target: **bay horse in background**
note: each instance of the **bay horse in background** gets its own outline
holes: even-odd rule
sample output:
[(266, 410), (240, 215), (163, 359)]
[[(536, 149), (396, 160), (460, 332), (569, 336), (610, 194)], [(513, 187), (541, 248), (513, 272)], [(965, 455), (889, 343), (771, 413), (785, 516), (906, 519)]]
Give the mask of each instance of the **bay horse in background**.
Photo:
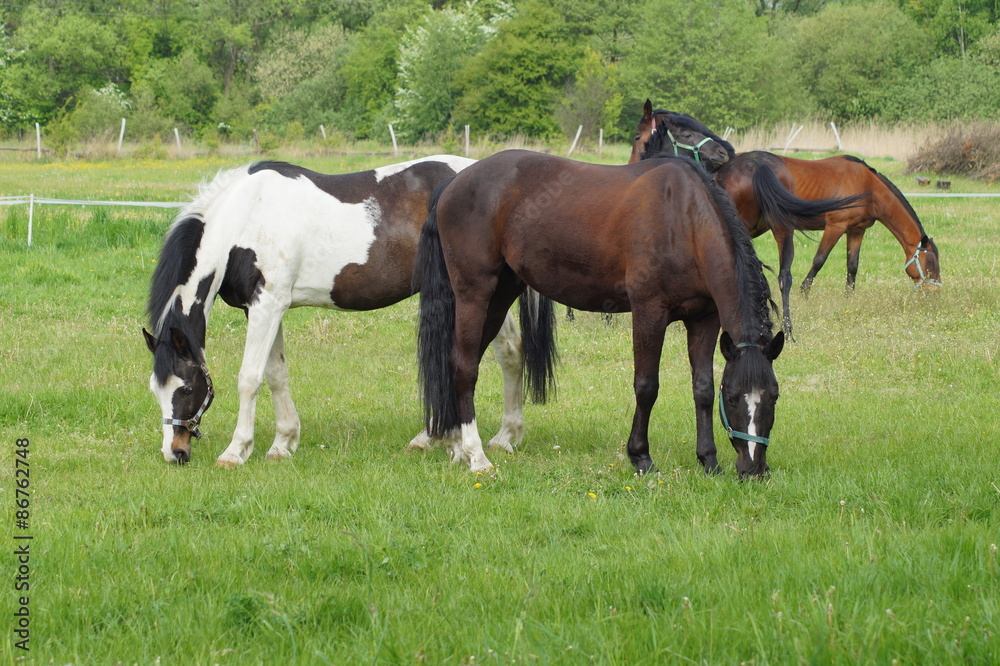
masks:
[[(478, 435), (474, 399), (479, 363), (487, 344), (496, 335), (512, 302), (527, 288), (578, 310), (632, 313), (636, 409), (627, 445), (628, 456), (639, 474), (652, 470), (648, 436), (650, 413), (659, 392), (659, 364), (666, 327), (678, 319), (686, 325), (696, 416), (697, 456), (707, 473), (719, 472), (711, 412), (714, 401), (713, 355), (721, 326), (724, 332), (719, 343), (726, 362), (720, 393), (720, 413), (737, 456), (736, 467), (740, 477), (768, 472), (766, 450), (779, 388), (771, 365), (783, 347), (784, 333), (772, 334), (770, 290), (749, 236), (739, 220), (730, 200), (693, 161), (684, 158), (654, 159), (623, 166), (596, 165), (523, 150), (507, 150), (484, 159), (460, 172), (433, 203), (421, 240), (415, 269), (423, 284), (418, 340), (419, 366), (429, 432), (445, 439), (453, 454), (477, 470), (490, 467)], [(522, 325), (523, 342), (544, 351), (525, 364), (535, 386), (545, 389), (551, 381), (555, 350), (551, 312)]]
[[(778, 282), (782, 297), (783, 328), (793, 341), (790, 308), (791, 270), (794, 253), (794, 231), (823, 229), (825, 217), (835, 213), (846, 215), (866, 200), (866, 190), (852, 190), (853, 194), (841, 198), (835, 185), (825, 194), (800, 198), (797, 194), (796, 183), (791, 171), (778, 155), (761, 151), (737, 154), (731, 145), (713, 133), (704, 124), (688, 115), (654, 108), (647, 99), (633, 141), (629, 163), (660, 155), (665, 151), (687, 156), (699, 141), (710, 139), (728, 147), (729, 159), (723, 162), (705, 161), (705, 165), (717, 182), (732, 197), (739, 215), (753, 238), (771, 230), (778, 248), (779, 260)], [(678, 141), (676, 137), (679, 132), (686, 132), (686, 141)]]
[[(773, 176), (800, 201), (809, 201), (817, 206), (811, 214), (804, 207), (792, 214), (802, 230), (823, 231), (811, 268), (800, 288), (805, 294), (842, 235), (847, 235), (847, 290), (853, 290), (857, 277), (861, 243), (865, 233), (877, 220), (883, 224), (901, 245), (907, 262), (902, 267), (912, 281), (915, 289), (923, 285), (935, 288), (941, 287), (941, 267), (937, 246), (924, 230), (917, 213), (893, 182), (854, 155), (840, 155), (817, 160), (806, 160), (760, 151), (752, 151), (734, 156), (715, 173), (716, 181), (729, 193), (754, 238), (771, 228), (778, 244), (781, 267), (779, 278), (787, 318), (787, 301), (792, 281), (791, 268), (794, 251), (790, 232), (779, 229), (768, 220), (780, 213), (759, 193), (757, 180)], [(673, 126), (671, 113), (652, 109), (648, 99), (633, 142), (632, 159), (637, 159), (654, 126)], [(843, 203), (823, 212), (824, 202), (837, 202), (836, 196)]]
[[(220, 466), (243, 464), (252, 454), (257, 393), (266, 377), (274, 402), (276, 425), (274, 442), (266, 457), (283, 460), (297, 450), (301, 426), (289, 391), (282, 325), (283, 314), (292, 307), (313, 306), (346, 310), (370, 310), (388, 306), (411, 296), (413, 261), (430, 197), (436, 186), (475, 161), (459, 156), (435, 156), (357, 173), (330, 176), (282, 162), (264, 162), (219, 173), (177, 217), (167, 233), (151, 283), (148, 311), (152, 332), (142, 330), (154, 363), (149, 385), (162, 411), (162, 454), (167, 461), (185, 463), (191, 459), (191, 437), (200, 438), (199, 423), (215, 396), (205, 357), (206, 330), (216, 295), (247, 315), (246, 342), (238, 380), (239, 414), (231, 443), (217, 460)], [(521, 343), (513, 319), (506, 318), (494, 348), (502, 369), (505, 387), (505, 409), (501, 428), (491, 444), (508, 449), (518, 444), (523, 434), (522, 405), (523, 401)], [(410, 446), (428, 447), (430, 439), (422, 432)]]

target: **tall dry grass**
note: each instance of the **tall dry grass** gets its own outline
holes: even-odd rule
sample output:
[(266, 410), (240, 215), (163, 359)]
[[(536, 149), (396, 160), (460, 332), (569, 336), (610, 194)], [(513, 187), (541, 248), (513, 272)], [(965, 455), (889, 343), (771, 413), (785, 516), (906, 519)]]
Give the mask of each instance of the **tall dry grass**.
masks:
[(786, 150), (790, 156), (798, 152), (820, 153), (837, 151), (867, 157), (891, 158), (897, 160), (906, 160), (924, 144), (947, 131), (945, 127), (931, 124), (910, 124), (884, 125), (874, 121), (847, 126), (836, 126), (841, 141), (839, 149), (836, 135), (828, 122), (810, 121), (802, 123), (784, 123), (768, 127), (757, 127), (731, 133), (728, 138), (739, 152), (754, 150), (764, 150), (780, 153)]

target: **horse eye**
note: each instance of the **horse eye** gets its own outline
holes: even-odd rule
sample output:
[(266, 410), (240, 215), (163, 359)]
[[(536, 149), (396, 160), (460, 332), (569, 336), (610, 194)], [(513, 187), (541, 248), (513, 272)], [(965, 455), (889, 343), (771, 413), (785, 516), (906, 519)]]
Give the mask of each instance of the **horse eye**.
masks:
[(633, 141), (635, 142), (640, 140), (642, 135), (637, 133), (634, 137)]
[(185, 385), (186, 386), (182, 386), (179, 390), (181, 394), (186, 396), (192, 394), (194, 390), (193, 387)]

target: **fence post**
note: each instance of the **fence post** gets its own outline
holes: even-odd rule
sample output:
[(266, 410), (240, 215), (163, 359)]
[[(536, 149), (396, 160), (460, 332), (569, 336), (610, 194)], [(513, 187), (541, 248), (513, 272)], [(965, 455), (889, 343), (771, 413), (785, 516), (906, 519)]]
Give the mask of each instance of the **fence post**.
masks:
[(30, 193), (29, 198), (29, 214), (28, 229), (27, 244), (29, 247), (32, 245), (33, 225), (34, 196), (34, 195)]
[(389, 123), (388, 126), (390, 133), (393, 146), (394, 155), (398, 155), (398, 148), (396, 136), (394, 132), (393, 127), (391, 123)]
[(40, 125), (37, 121), (35, 124), (36, 133), (36, 137), (37, 157), (41, 158), (42, 155), (41, 144)]
[(842, 144), (840, 136), (835, 124), (831, 120), (830, 126), (836, 138), (838, 151), (842, 151)]
[(174, 132), (177, 148), (179, 155), (182, 153), (181, 144), (178, 128), (174, 127)]
[(793, 130), (790, 134), (786, 142), (783, 152), (787, 152), (789, 146), (799, 132), (803, 129), (804, 125), (800, 125), (796, 130), (793, 123)]
[(319, 126), (320, 132), (324, 142), (327, 140), (327, 136), (325, 130), (324, 125), (320, 124)]
[(464, 126), (465, 150), (465, 155), (468, 156), (470, 152), (470, 128), (469, 124)]
[(603, 154), (603, 129), (599, 129), (599, 139), (598, 154), (601, 155)]
[(582, 124), (579, 126), (573, 141), (567, 155), (567, 156), (571, 156), (577, 144), (579, 138), (582, 131)]
[(256, 152), (260, 153), (260, 147), (258, 133), (256, 129), (253, 129), (253, 133), (255, 148)]
[(117, 154), (120, 156), (122, 148), (126, 125), (126, 119), (122, 118), (121, 128), (117, 146)]

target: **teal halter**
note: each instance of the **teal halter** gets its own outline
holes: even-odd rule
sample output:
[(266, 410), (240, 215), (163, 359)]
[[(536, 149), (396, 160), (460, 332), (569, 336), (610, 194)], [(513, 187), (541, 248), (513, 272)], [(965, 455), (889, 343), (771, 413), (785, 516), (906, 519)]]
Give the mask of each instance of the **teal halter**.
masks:
[(692, 151), (694, 160), (700, 164), (701, 162), (699, 149), (707, 143), (714, 140), (710, 137), (705, 137), (700, 142), (695, 145), (684, 144), (677, 141), (668, 128), (666, 130), (668, 138), (669, 138), (674, 148), (674, 155), (680, 155), (678, 148)]
[[(722, 423), (730, 438), (737, 438), (762, 444), (766, 447), (769, 446), (769, 438), (757, 436), (735, 430), (730, 426), (725, 409), (724, 396), (724, 386), (720, 385), (719, 394), (719, 412)], [(737, 348), (755, 347), (762, 350), (761, 345), (745, 342), (736, 344)]]
[(920, 278), (920, 280), (914, 284), (913, 288), (916, 290), (925, 283), (940, 287), (943, 286), (941, 282), (933, 280), (926, 276), (918, 259), (920, 252), (927, 252), (929, 248), (921, 246), (919, 243), (913, 255), (904, 265), (904, 272), (912, 262), (915, 264)]

